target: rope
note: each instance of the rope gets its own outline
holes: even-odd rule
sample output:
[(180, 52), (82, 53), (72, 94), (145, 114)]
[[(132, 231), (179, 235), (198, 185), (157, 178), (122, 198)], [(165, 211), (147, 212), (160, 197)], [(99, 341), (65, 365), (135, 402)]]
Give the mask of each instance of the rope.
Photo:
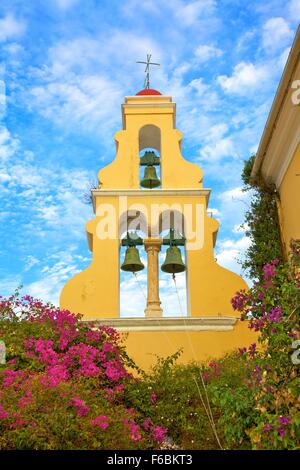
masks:
[[(216, 428), (211, 408), (204, 380), (200, 369), (200, 375), (201, 381), (205, 394), (207, 406), (204, 401), (198, 382), (195, 376), (192, 377), (195, 383), (203, 406), (206, 413), (212, 429), (218, 444), (221, 450), (224, 450), (219, 439)], [(185, 317), (182, 306), (176, 282), (176, 277), (174, 272), (172, 276), (178, 300), (180, 312), (183, 318)], [(185, 332), (188, 338), (192, 352), (196, 361), (196, 354), (189, 334), (186, 328), (186, 324), (184, 319), (185, 327)]]
[(184, 314), (180, 298), (176, 282), (176, 277), (174, 272), (172, 275), (172, 278), (174, 282), (175, 290), (177, 295), (179, 306), (180, 312), (183, 317), (184, 315)]
[[(196, 385), (199, 395), (201, 401), (216, 439), (217, 442), (221, 450), (223, 450), (221, 443), (218, 436), (209, 400), (205, 383), (202, 374), (200, 369), (200, 375), (202, 386), (204, 390), (206, 399), (205, 401), (197, 380), (195, 376), (192, 377)], [(174, 283), (175, 289), (177, 295), (180, 312), (182, 317), (185, 317), (178, 290), (176, 282), (176, 277), (174, 272), (172, 278)], [(143, 289), (140, 283), (136, 272), (132, 272), (135, 278), (143, 296), (147, 304), (147, 299)], [(194, 358), (196, 361), (196, 354), (189, 334), (186, 328), (186, 322), (185, 325), (185, 334), (187, 335)], [(164, 332), (170, 344), (171, 345), (170, 337)], [(160, 323), (160, 319), (156, 318), (159, 325)]]
[(147, 299), (143, 289), (141, 285), (137, 276), (137, 273), (135, 272), (133, 272), (133, 274), (136, 280), (142, 294), (146, 302), (147, 302)]

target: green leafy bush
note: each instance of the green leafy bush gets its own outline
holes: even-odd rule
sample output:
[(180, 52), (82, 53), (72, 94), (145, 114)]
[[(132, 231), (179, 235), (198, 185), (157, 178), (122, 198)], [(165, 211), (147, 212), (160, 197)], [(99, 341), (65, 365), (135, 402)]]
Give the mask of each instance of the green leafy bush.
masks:
[(278, 215), (278, 208), (279, 194), (274, 185), (269, 183), (264, 180), (261, 175), (257, 175), (255, 179), (251, 178), (251, 173), (255, 158), (255, 154), (245, 161), (242, 176), (244, 184), (243, 191), (251, 191), (252, 196), (249, 208), (245, 215), (245, 222), (243, 226), (245, 230), (245, 234), (250, 237), (251, 243), (245, 254), (243, 261), (241, 262), (242, 268), (249, 273), (252, 278), (261, 279), (263, 274), (263, 266), (275, 258), (282, 262), (284, 259), (284, 252), (281, 241), (279, 220)]

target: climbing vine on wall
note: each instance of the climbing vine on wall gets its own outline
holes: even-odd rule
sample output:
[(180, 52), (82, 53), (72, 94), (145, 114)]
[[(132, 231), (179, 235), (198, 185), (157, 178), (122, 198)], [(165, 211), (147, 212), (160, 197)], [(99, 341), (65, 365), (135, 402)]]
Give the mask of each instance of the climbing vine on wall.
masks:
[(252, 190), (253, 194), (251, 201), (249, 210), (245, 213), (245, 222), (243, 226), (245, 230), (245, 234), (251, 238), (251, 244), (247, 250), (242, 264), (243, 269), (248, 272), (251, 277), (261, 279), (263, 271), (263, 265), (275, 259), (283, 262), (283, 252), (280, 234), (280, 228), (277, 209), (277, 203), (279, 196), (275, 186), (265, 181), (259, 173), (254, 179), (250, 177), (255, 158), (253, 154), (244, 164), (244, 168), (242, 174), (242, 179), (244, 183), (243, 191), (248, 191)]

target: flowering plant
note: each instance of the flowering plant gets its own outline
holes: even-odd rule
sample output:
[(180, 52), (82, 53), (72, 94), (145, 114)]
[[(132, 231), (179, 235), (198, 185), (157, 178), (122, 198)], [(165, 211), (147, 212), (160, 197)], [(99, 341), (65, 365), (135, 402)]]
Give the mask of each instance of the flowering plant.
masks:
[(7, 362), (0, 367), (0, 449), (133, 449), (152, 448), (161, 444), (167, 431), (151, 422), (147, 427), (142, 426), (148, 417), (127, 406), (124, 397), (124, 390), (135, 379), (128, 370), (137, 367), (127, 355), (119, 335), (114, 329), (80, 321), (81, 317), (28, 296), (20, 297), (17, 291), (16, 294), (6, 299), (0, 298), (0, 336), (6, 345)]
[(239, 292), (232, 301), (233, 307), (240, 312), (242, 320), (249, 319), (249, 327), (259, 333), (259, 349), (254, 345), (239, 351), (244, 357), (246, 369), (246, 376), (245, 381), (255, 404), (255, 416), (246, 431), (254, 448), (263, 449), (277, 449), (300, 448), (300, 382), (299, 367), (291, 362), (292, 346), (293, 340), (298, 339), (300, 331), (300, 240), (292, 242), (289, 262), (284, 264), (275, 259), (263, 267), (263, 278), (261, 282), (256, 282), (249, 292)]

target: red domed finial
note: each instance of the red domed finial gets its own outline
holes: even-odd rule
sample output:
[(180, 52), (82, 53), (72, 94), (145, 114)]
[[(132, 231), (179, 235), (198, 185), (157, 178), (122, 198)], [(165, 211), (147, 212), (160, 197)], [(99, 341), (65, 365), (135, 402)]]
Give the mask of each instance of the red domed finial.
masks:
[(147, 88), (146, 88), (142, 90), (137, 93), (136, 92), (136, 96), (147, 95), (160, 95), (162, 94), (158, 91), (153, 89)]

